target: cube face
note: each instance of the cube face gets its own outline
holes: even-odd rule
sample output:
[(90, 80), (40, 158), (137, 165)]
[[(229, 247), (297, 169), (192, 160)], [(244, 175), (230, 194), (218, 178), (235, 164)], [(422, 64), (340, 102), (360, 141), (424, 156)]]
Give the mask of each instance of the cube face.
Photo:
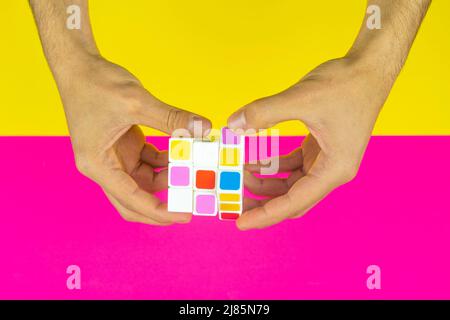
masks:
[(169, 164), (169, 175), (168, 179), (169, 183), (169, 187), (191, 187), (192, 185), (192, 167), (188, 165), (178, 164), (171, 164), (173, 163)]
[(182, 212), (191, 213), (193, 208), (193, 200), (192, 189), (188, 188), (169, 188), (168, 193), (168, 212)]
[(195, 171), (195, 188), (199, 190), (215, 190), (216, 188), (216, 184), (217, 177), (216, 179), (217, 174), (215, 170), (213, 169), (200, 169), (196, 168)]
[(219, 153), (218, 155), (219, 146), (218, 142), (194, 141), (193, 146), (193, 156), (194, 162), (196, 166), (209, 167), (217, 168)]
[(191, 212), (195, 215), (202, 216), (215, 216), (218, 212), (220, 220), (236, 220), (242, 212), (243, 198), (243, 172), (245, 145), (245, 138), (235, 134), (227, 128), (223, 128), (220, 142), (214, 141), (195, 140), (190, 138), (170, 138), (169, 143), (169, 167), (168, 178), (169, 182), (168, 201), (168, 211), (173, 212)]
[(193, 158), (193, 138), (173, 138), (169, 140), (169, 162), (192, 162)]
[(209, 193), (196, 191), (194, 194), (194, 215), (215, 216), (217, 213), (217, 199), (215, 193)]

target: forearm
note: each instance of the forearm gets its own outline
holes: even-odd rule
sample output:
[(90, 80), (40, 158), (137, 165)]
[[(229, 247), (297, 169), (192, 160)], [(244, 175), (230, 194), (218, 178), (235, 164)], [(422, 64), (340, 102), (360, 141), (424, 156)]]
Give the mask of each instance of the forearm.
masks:
[(368, 6), (373, 5), (379, 6), (381, 13), (381, 29), (369, 29), (366, 24), (366, 18), (355, 41), (347, 56), (359, 61), (370, 70), (375, 71), (374, 73), (381, 77), (387, 89), (390, 89), (404, 64), (419, 28), (430, 4), (432, 0), (368, 0)]
[[(84, 62), (94, 56), (98, 56), (99, 53), (95, 43), (89, 19), (88, 0), (30, 0), (30, 5), (33, 12), (46, 58), (58, 84), (71, 77), (74, 72), (80, 72)], [(81, 29), (68, 29), (66, 26), (66, 21), (68, 17), (66, 10), (69, 5), (77, 5), (80, 7)]]

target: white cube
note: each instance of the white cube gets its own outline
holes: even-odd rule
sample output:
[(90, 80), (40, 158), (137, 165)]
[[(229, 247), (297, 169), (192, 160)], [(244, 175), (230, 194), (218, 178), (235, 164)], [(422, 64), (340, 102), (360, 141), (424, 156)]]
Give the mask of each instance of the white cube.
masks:
[(219, 159), (219, 142), (199, 141), (194, 141), (193, 146), (193, 159), (195, 166), (202, 167), (212, 167), (217, 168), (218, 163)]
[(192, 213), (193, 209), (193, 192), (191, 188), (168, 188), (168, 212), (179, 212)]

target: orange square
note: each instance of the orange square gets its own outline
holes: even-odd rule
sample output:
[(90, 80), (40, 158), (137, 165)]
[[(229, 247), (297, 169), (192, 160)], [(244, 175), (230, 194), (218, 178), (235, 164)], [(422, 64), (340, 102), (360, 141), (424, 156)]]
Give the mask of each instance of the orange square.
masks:
[(199, 189), (215, 189), (216, 183), (216, 175), (214, 171), (210, 170), (197, 170), (196, 173), (196, 188)]

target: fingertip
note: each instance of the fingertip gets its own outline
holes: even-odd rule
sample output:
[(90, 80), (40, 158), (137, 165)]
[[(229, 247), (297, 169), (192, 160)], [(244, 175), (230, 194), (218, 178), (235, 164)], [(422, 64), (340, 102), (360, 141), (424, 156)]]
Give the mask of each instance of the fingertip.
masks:
[(238, 111), (234, 113), (229, 117), (227, 122), (228, 126), (228, 128), (232, 130), (245, 129), (247, 121), (246, 122), (245, 113), (244, 114), (243, 110), (238, 110)]
[(241, 217), (239, 217), (236, 221), (236, 227), (241, 231), (246, 231), (250, 229), (246, 223), (245, 221), (245, 217), (244, 219), (242, 215)]

